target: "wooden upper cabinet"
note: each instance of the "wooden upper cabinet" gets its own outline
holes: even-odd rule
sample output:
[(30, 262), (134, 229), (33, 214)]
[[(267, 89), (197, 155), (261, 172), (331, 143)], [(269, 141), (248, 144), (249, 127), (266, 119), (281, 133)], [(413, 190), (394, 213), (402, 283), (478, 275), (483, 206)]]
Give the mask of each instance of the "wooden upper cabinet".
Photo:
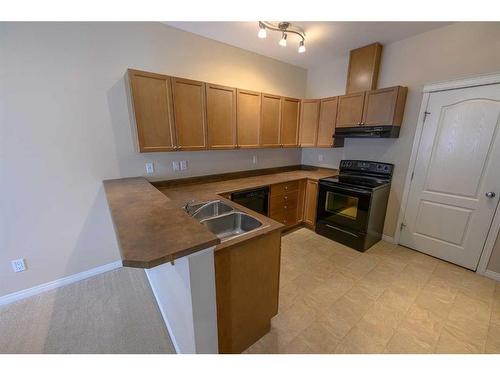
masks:
[(402, 122), (407, 92), (407, 87), (395, 86), (397, 87), (393, 87), (370, 91), (366, 92), (362, 125), (369, 126), (385, 125), (400, 126)]
[(257, 92), (237, 89), (237, 146), (241, 148), (255, 148), (259, 147), (259, 137), (261, 117), (261, 94)]
[(178, 149), (183, 150), (198, 150), (207, 148), (206, 133), (206, 114), (205, 109), (206, 105), (205, 90), (205, 83), (181, 78), (172, 77), (172, 90), (175, 126)]
[(297, 147), (298, 145), (299, 126), (300, 104), (300, 100), (298, 99), (283, 97), (281, 105), (281, 119), (280, 142), (282, 147)]
[(207, 140), (209, 149), (232, 149), (236, 147), (236, 89), (234, 88), (216, 85), (206, 83), (207, 127)]
[(354, 127), (362, 124), (363, 116), (363, 109), (365, 96), (365, 92), (358, 93), (345, 95), (339, 97), (337, 116), (337, 120), (336, 127)]
[(359, 48), (350, 51), (350, 55), (346, 87), (346, 94), (360, 92), (375, 89), (377, 85), (378, 75), (381, 57), (382, 47), (381, 43), (374, 43), (369, 45)]
[(320, 100), (312, 100), (306, 99), (301, 101), (300, 137), (299, 145), (302, 147), (313, 147), (316, 145), (317, 137), (319, 116), (320, 104)]
[(140, 152), (150, 152), (171, 151), (175, 149), (172, 113), (172, 108), (170, 86), (170, 79), (168, 76), (129, 69), (128, 72), (136, 124)]
[(332, 97), (328, 98), (321, 99), (319, 120), (317, 142), (317, 147), (332, 147), (333, 143), (333, 137), (335, 133), (336, 119), (337, 115), (338, 97)]
[(260, 147), (281, 147), (280, 138), (281, 108), (281, 96), (266, 94), (263, 93), (261, 97), (262, 102), (261, 111)]

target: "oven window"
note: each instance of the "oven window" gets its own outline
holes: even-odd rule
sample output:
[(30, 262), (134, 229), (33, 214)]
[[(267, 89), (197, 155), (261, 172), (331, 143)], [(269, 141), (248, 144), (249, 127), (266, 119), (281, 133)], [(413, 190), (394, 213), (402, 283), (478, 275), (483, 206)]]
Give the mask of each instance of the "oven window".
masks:
[(327, 192), (325, 206), (325, 210), (328, 212), (346, 217), (355, 220), (358, 214), (358, 207), (359, 199), (355, 197), (350, 196), (334, 192)]

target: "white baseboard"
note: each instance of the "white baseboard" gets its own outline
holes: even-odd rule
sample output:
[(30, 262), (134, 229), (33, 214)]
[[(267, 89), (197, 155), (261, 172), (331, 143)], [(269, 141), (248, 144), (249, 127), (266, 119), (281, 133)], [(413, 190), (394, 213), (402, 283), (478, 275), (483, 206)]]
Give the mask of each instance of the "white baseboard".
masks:
[(396, 244), (394, 237), (389, 236), (385, 235), (382, 235), (382, 240), (383, 240), (390, 243)]
[(42, 284), (23, 290), (9, 294), (0, 297), (0, 306), (9, 304), (16, 301), (23, 299), (51, 290), (91, 277), (95, 276), (99, 274), (119, 268), (123, 265), (121, 261), (117, 261), (112, 263), (107, 264), (85, 271)]
[(494, 271), (488, 270), (484, 270), (486, 271), (479, 273), (485, 276), (495, 280), (500, 281), (500, 273), (498, 273)]

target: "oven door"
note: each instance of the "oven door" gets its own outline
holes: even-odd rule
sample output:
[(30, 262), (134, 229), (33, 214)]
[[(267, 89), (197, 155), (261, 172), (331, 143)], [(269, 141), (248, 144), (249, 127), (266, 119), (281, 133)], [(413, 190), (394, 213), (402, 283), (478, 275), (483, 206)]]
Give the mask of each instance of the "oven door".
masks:
[(370, 190), (320, 182), (317, 212), (317, 221), (326, 224), (331, 224), (355, 231), (365, 233), (366, 231), (372, 191)]

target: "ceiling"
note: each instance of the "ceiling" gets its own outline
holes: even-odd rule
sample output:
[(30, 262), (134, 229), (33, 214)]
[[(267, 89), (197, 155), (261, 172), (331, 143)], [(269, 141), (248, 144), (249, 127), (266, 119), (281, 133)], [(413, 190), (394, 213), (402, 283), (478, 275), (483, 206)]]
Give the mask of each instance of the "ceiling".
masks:
[(313, 67), (323, 62), (347, 55), (350, 50), (359, 47), (378, 41), (384, 45), (450, 24), (449, 22), (292, 22), (292, 24), (303, 28), (306, 33), (306, 52), (301, 54), (297, 52), (299, 37), (291, 34), (288, 37), (288, 47), (281, 47), (277, 44), (281, 36), (279, 32), (269, 32), (266, 39), (257, 38), (258, 22), (254, 22), (164, 22), (165, 24), (212, 39), (295, 65), (307, 68)]

